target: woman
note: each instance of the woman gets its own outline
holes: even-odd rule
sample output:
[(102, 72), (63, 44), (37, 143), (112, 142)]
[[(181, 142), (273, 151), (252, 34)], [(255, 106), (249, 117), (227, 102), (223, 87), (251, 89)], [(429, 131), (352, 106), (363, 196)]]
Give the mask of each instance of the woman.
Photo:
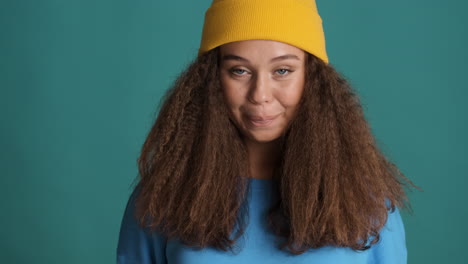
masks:
[(181, 75), (167, 95), (158, 117), (145, 142), (138, 160), (140, 179), (128, 202), (122, 222), (117, 253), (118, 263), (406, 263), (405, 231), (398, 207), (406, 207), (407, 198), (403, 189), (403, 180), (417, 188), (378, 149), (365, 118), (358, 99), (348, 84), (328, 63), (321, 21), (314, 0), (215, 0), (206, 13), (199, 55)]

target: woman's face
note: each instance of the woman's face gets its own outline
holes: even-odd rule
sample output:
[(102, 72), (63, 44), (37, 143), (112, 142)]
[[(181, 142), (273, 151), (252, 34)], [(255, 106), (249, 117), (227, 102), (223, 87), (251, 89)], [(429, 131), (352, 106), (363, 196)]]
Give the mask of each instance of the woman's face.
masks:
[(258, 142), (268, 142), (279, 138), (289, 122), (294, 116), (304, 88), (305, 74), (305, 52), (297, 47), (281, 42), (269, 40), (248, 40), (228, 43), (220, 46), (220, 79), (227, 105), (233, 120), (244, 136), (251, 140)]

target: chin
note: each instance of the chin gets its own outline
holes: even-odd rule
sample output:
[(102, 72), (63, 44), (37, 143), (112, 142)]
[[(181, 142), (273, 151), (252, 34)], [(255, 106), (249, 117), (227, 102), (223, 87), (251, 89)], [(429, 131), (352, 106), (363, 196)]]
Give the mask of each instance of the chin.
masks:
[(263, 132), (258, 132), (250, 133), (247, 137), (252, 141), (254, 141), (260, 143), (266, 143), (271, 142), (280, 138), (281, 135), (282, 134), (277, 132), (273, 133), (270, 131), (267, 131)]

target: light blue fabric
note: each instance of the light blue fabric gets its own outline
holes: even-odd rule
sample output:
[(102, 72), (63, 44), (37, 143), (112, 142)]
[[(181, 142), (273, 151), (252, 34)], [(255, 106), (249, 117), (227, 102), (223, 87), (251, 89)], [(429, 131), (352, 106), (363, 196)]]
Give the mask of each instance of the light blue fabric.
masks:
[(133, 192), (127, 204), (121, 225), (117, 250), (117, 263), (124, 264), (147, 264), (151, 263), (164, 264), (198, 264), (215, 263), (219, 264), (242, 263), (272, 263), (285, 264), (290, 263), (303, 264), (338, 264), (342, 263), (351, 264), (407, 264), (407, 255), (404, 226), (398, 208), (391, 212), (385, 226), (381, 231), (381, 237), (379, 242), (366, 251), (354, 251), (349, 248), (325, 247), (318, 249), (311, 249), (300, 255), (291, 255), (276, 248), (275, 236), (266, 230), (266, 219), (264, 214), (269, 207), (278, 197), (272, 188), (273, 180), (255, 179), (251, 178), (250, 182), (249, 199), (249, 223), (243, 236), (238, 240), (241, 250), (238, 254), (207, 248), (199, 250), (184, 246), (179, 240), (167, 240), (158, 233), (145, 233), (146, 229), (139, 228), (134, 217), (134, 199), (137, 191)]

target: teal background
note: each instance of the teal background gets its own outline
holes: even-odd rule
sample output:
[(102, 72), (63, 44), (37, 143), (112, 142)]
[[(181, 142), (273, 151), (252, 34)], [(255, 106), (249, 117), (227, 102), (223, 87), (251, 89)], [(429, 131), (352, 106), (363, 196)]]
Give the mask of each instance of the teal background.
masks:
[[(0, 263), (114, 263), (120, 222), (133, 179), (137, 176), (136, 160), (144, 140), (156, 116), (161, 96), (196, 54), (200, 39), (204, 14), (211, 1), (87, 0), (74, 1), (54, 0), (0, 0), (0, 109), (1, 113), (0, 244)], [(466, 1), (404, 0), (385, 1), (365, 0), (344, 1), (332, 0), (318, 0), (318, 7), (323, 20), (330, 63), (346, 76), (360, 96), (373, 131), (382, 149), (423, 192), (414, 190), (409, 193), (414, 213), (402, 212), (406, 231), (409, 263), (462, 263), (466, 258), (465, 239), (468, 216), (466, 188), (468, 175), (467, 162), (467, 93), (466, 77), (468, 54)]]

